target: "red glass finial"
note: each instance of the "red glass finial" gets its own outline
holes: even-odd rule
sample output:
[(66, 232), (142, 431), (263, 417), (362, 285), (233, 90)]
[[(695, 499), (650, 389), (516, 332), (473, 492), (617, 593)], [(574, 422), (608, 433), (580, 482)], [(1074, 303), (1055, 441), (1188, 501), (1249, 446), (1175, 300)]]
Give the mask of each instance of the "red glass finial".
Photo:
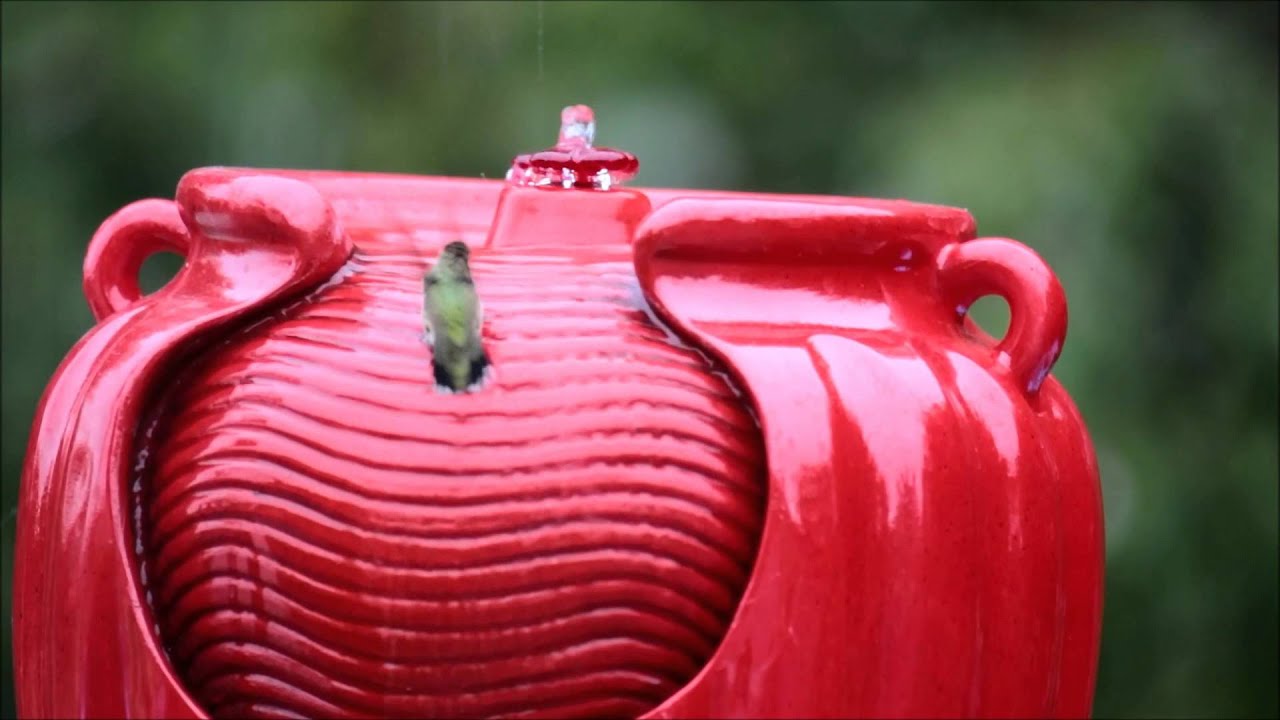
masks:
[(606, 190), (618, 185), (635, 176), (639, 165), (638, 159), (630, 153), (610, 148), (596, 148), (593, 144), (595, 131), (594, 112), (587, 105), (571, 105), (562, 110), (559, 137), (555, 147), (535, 153), (519, 155), (513, 161), (507, 175), (508, 182), (519, 185)]

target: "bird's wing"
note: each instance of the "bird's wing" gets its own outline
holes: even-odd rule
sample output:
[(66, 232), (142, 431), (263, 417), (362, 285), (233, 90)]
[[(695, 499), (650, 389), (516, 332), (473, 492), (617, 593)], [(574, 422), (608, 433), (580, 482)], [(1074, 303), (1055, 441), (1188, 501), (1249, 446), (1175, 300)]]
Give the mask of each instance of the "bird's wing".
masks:
[(433, 313), (436, 319), (442, 326), (437, 329), (452, 343), (459, 346), (467, 344), (474, 320), (474, 292), (468, 287), (451, 283), (435, 285), (428, 293)]
[(423, 316), (425, 324), (429, 327), (431, 324), (431, 317), (433, 313), (433, 294), (438, 285), (438, 279), (433, 266), (423, 279)]

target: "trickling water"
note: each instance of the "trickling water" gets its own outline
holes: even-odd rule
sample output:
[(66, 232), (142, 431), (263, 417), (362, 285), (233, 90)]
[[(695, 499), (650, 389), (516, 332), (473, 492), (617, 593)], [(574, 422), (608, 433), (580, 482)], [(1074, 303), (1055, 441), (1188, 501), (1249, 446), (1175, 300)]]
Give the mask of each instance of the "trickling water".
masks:
[(601, 190), (606, 191), (632, 178), (638, 172), (639, 162), (635, 156), (624, 151), (594, 146), (595, 125), (593, 109), (585, 105), (574, 105), (563, 108), (558, 141), (554, 148), (518, 156), (514, 159), (506, 177), (507, 181), (517, 185)]
[(538, 0), (537, 5), (537, 45), (538, 67), (538, 82), (543, 81), (544, 34), (543, 0)]
[[(132, 474), (133, 481), (130, 488), (130, 497), (133, 514), (133, 524), (135, 544), (134, 549), (135, 555), (141, 562), (144, 555), (144, 529), (143, 516), (144, 488), (143, 477), (148, 472), (151, 460), (150, 449), (155, 436), (159, 420), (159, 416), (154, 416), (143, 425), (143, 430), (138, 439), (138, 448)], [(148, 585), (145, 570), (145, 560), (142, 564), (141, 583), (145, 591)]]

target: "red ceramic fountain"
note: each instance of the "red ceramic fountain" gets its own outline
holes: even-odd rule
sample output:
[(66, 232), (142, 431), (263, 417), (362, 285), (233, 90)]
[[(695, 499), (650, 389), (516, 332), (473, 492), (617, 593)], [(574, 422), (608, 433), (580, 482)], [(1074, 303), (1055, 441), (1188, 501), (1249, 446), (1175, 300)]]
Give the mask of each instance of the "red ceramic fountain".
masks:
[[(1102, 516), (1095, 458), (1080, 415), (1049, 371), (1062, 349), (1067, 313), (1061, 285), (1035, 252), (1008, 238), (977, 238), (966, 211), (897, 201), (621, 188), (639, 167), (633, 155), (595, 146), (591, 109), (567, 107), (556, 148), (516, 158), (506, 181), (207, 167), (182, 177), (174, 200), (141, 200), (107, 219), (88, 246), (83, 287), (99, 323), (72, 349), (48, 387), (33, 426), (21, 495), (13, 615), (19, 712), (25, 717), (1080, 717), (1089, 715), (1098, 653), (1102, 580)], [(434, 392), (432, 346), (423, 343), (423, 276), (448, 242), (466, 242), (492, 377), (472, 393)], [(1008, 300), (1012, 322), (1003, 339), (988, 338), (965, 317), (971, 302), (990, 293)], [(164, 288), (143, 296), (135, 279), (142, 261), (160, 249), (181, 253), (186, 263)]]

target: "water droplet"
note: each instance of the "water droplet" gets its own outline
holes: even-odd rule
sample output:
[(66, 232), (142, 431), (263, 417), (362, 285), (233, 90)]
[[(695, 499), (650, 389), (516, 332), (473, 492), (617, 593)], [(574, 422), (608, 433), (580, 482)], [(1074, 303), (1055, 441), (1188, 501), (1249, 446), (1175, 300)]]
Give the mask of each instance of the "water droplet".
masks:
[(913, 259), (913, 249), (909, 247), (899, 250), (898, 258), (901, 262), (897, 263), (893, 268), (895, 272), (905, 272), (911, 269), (910, 261)]
[(610, 148), (598, 148), (594, 146), (596, 128), (593, 109), (585, 105), (574, 105), (563, 108), (558, 140), (555, 147), (535, 153), (519, 155), (513, 161), (505, 179), (512, 184), (527, 186), (590, 189), (606, 191), (632, 178), (638, 172), (639, 162), (635, 156), (627, 152)]

